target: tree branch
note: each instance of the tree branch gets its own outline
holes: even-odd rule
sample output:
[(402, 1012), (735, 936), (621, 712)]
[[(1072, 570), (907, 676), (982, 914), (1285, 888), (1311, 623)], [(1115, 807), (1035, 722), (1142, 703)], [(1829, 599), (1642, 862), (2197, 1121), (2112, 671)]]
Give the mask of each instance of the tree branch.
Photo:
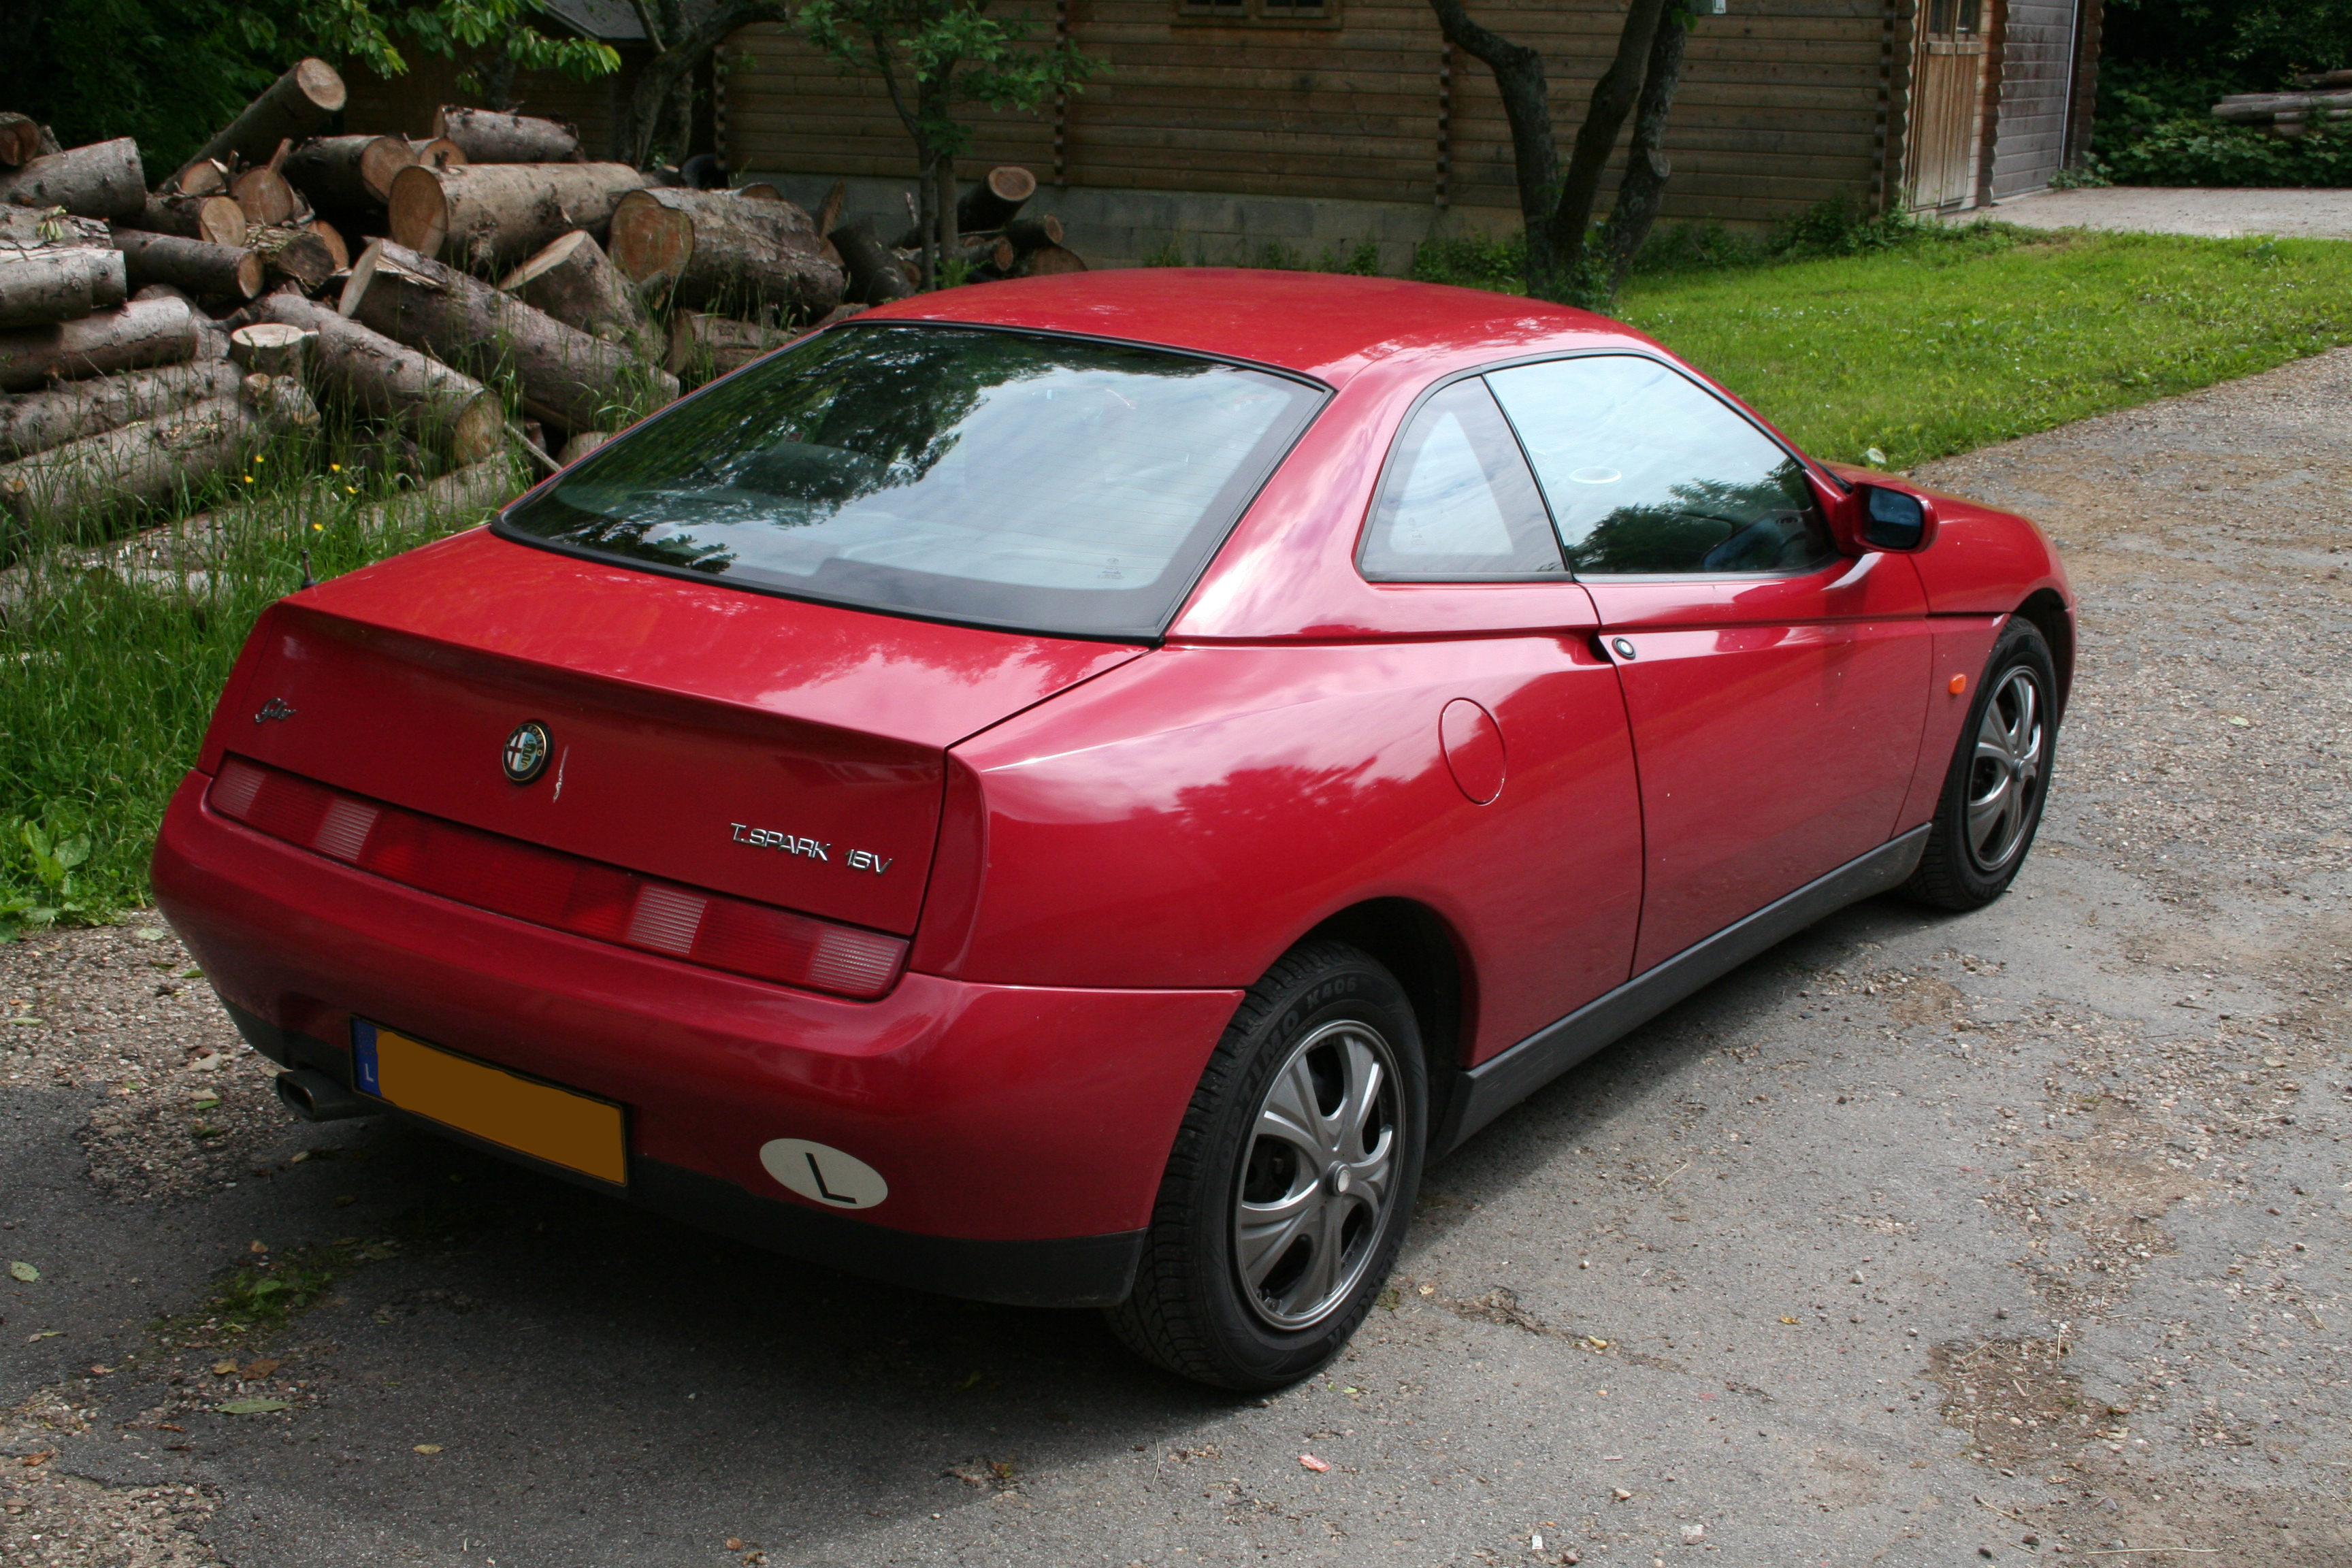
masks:
[(1550, 251), (1558, 258), (1564, 281), (1572, 285), (1581, 269), (1591, 216), (1605, 167), (1618, 134), (1640, 91), (1654, 35), (1668, 0), (1631, 0), (1614, 58), (1595, 86), (1584, 122), (1580, 129), (1548, 226)]
[(1487, 65), (1497, 84), (1512, 138), (1517, 184), (1531, 248), (1539, 243), (1559, 175), (1545, 66), (1540, 52), (1501, 37), (1470, 19), (1462, 0), (1429, 0), (1446, 40)]
[[(721, 6), (698, 24), (680, 33), (649, 62), (632, 93), (631, 112), (634, 127), (633, 162), (642, 167), (650, 155), (652, 140), (658, 128), (661, 105), (698, 61), (739, 28), (757, 23), (788, 21), (791, 8), (782, 0), (738, 0)], [(632, 0), (643, 17), (646, 0)]]

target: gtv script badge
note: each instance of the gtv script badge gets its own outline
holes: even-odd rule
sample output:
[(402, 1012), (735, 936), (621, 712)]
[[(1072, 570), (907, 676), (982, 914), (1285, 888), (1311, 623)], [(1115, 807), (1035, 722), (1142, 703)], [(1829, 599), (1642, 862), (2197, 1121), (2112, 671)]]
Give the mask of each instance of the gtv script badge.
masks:
[[(730, 825), (733, 841), (755, 847), (765, 848), (830, 863), (834, 847), (833, 842), (734, 823)], [(845, 854), (843, 863), (850, 869), (881, 875), (895, 862), (895, 858), (885, 858), (866, 849), (850, 849)]]

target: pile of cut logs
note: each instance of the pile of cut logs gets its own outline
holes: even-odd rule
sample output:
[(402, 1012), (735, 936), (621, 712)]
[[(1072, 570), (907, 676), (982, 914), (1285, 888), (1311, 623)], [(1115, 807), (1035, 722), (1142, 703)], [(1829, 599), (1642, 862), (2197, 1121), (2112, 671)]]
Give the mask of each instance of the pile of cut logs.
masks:
[[(917, 236), (883, 245), (870, 218), (843, 224), (839, 184), (815, 218), (769, 186), (688, 189), (675, 171), (585, 160), (572, 127), (528, 116), (452, 106), (440, 110), (432, 138), (329, 133), (345, 103), (345, 84), (324, 61), (302, 59), (153, 190), (131, 138), (65, 150), (25, 116), (0, 113), (0, 506), (22, 522), (45, 510), (135, 510), (232, 468), (269, 434), (341, 410), (365, 438), (363, 461), (426, 482), (455, 504), (494, 505), (510, 489), (509, 440), (548, 469), (593, 448), (618, 425), (822, 323), (915, 290)], [(1038, 183), (1025, 169), (996, 168), (959, 200), (962, 276), (975, 280), (1085, 269), (1053, 217), (1021, 216)]]
[(2266, 126), (2273, 135), (2291, 139), (2305, 136), (2312, 125), (2330, 121), (2352, 121), (2352, 68), (2296, 78), (2303, 91), (2226, 96), (2211, 108), (2211, 116), (2221, 121)]

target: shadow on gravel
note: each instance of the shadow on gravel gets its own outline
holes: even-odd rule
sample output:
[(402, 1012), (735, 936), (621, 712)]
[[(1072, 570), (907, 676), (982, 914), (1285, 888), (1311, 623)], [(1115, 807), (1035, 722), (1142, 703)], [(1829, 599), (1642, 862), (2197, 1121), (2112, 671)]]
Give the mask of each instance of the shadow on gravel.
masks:
[[(1795, 993), (1820, 972), (1847, 959), (1867, 942), (1885, 943), (1957, 918), (1889, 894), (1848, 908), (1771, 948), (1579, 1065), (1498, 1119), (1431, 1172), (1406, 1257), (1470, 1219), (1477, 1208), (1499, 1199), (1521, 1182), (1549, 1167), (1561, 1143), (1585, 1145), (1618, 1142), (1618, 1127), (1660, 1127), (1653, 1097), (1666, 1090), (1759, 1013), (1799, 1013)], [(1647, 1174), (1654, 1181), (1672, 1168), (1670, 1162)]]
[[(1096, 1315), (984, 1306), (878, 1285), (735, 1244), (417, 1133), (380, 1125), (358, 1131), (334, 1157), (278, 1178), (272, 1243), (290, 1247), (393, 1237), (392, 1256), (359, 1268), (278, 1336), (321, 1396), (297, 1423), (267, 1428), (226, 1416), (191, 1416), (188, 1440), (233, 1493), (333, 1501), (333, 1516), (274, 1522), (262, 1561), (329, 1560), (362, 1542), (402, 1539), (425, 1508), (460, 1533), (530, 1536), (533, 1561), (633, 1562), (744, 1539), (774, 1552), (837, 1552), (862, 1531), (991, 1500), (1017, 1506), (1031, 1476), (1112, 1464), (1156, 1464), (1240, 1401), (1165, 1377), (1129, 1357)], [(1582, 1066), (1489, 1129), (1431, 1176), (1416, 1236), (1424, 1246), (1538, 1171), (1561, 1141), (1612, 1142), (1612, 1123), (1657, 1125), (1643, 1102), (1684, 1079), (1723, 1034), (1759, 1009), (1794, 1009), (1800, 984), (1859, 947), (1935, 917), (1885, 899), (1847, 911), (1764, 955)]]

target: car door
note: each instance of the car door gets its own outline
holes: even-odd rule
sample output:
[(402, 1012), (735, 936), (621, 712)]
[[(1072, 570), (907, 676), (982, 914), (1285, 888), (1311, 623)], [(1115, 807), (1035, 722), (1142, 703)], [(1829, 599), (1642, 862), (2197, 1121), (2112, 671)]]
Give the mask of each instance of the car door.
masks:
[(1593, 354), (1497, 370), (1486, 379), (1525, 447), (1553, 515), (1566, 557), (1600, 612), (1602, 648), (1618, 668), (1633, 732), (1643, 807), (1645, 878), (1633, 973), (1641, 973), (1888, 839), (1918, 756), (1932, 651), (1924, 591), (1907, 558), (1874, 552), (1853, 558), (1837, 550), (1802, 463), (1743, 414), (1678, 370), (1644, 355)]
[[(1481, 1019), (1473, 1060), (1486, 1057), (1622, 984), (1629, 974), (1641, 893), (1640, 808), (1631, 741), (1614, 674), (1591, 645), (1590, 599), (1569, 572), (1521, 448), (1483, 381), (1474, 376), (1438, 388), (1409, 419), (1392, 448), (1359, 548), (1358, 569), (1373, 583), (1548, 584), (1542, 595), (1519, 596), (1530, 606), (1524, 631), (1464, 640), (1445, 659), (1465, 663), (1465, 675), (1425, 702), (1444, 761), (1462, 794), (1480, 805), (1456, 830), (1454, 878), (1483, 933)], [(1433, 666), (1445, 642), (1413, 661)]]

